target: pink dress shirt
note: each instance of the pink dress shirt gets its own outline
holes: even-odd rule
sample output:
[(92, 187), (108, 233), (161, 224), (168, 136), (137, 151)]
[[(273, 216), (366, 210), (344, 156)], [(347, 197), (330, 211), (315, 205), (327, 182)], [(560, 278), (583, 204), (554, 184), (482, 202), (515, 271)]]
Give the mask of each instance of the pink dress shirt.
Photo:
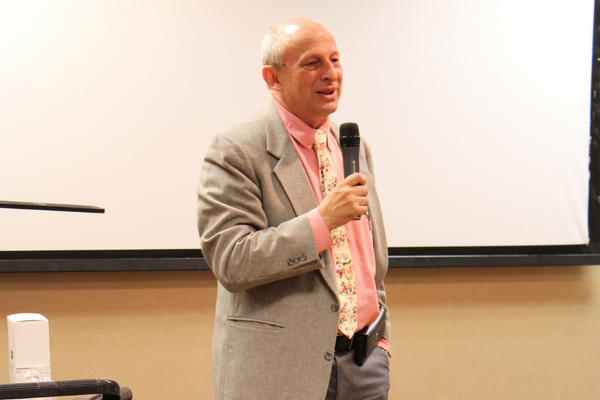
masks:
[[(360, 220), (352, 221), (345, 225), (348, 244), (354, 266), (355, 280), (357, 291), (357, 331), (374, 322), (379, 314), (378, 298), (374, 278), (376, 272), (372, 232), (369, 218), (363, 215)], [(323, 200), (317, 156), (313, 148), (314, 138), (316, 130), (293, 114), (273, 98), (276, 108), (284, 124), (297, 153), (306, 171), (318, 202)], [(331, 234), (318, 210), (315, 208), (307, 214), (319, 253), (333, 245)], [(332, 158), (339, 183), (344, 179), (342, 153), (338, 142), (330, 131), (329, 119), (318, 129), (327, 133), (327, 146)], [(379, 342), (379, 346), (391, 354), (391, 346), (385, 338)]]

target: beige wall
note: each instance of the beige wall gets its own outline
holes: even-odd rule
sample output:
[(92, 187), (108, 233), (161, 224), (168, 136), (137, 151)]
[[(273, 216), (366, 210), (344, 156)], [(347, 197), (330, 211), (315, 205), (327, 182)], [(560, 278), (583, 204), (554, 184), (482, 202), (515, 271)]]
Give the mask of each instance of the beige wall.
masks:
[[(392, 384), (391, 399), (440, 400), (449, 399), (596, 399), (600, 389), (598, 378), (600, 371), (600, 271), (597, 266), (581, 267), (404, 269), (391, 269), (386, 280), (393, 323), (393, 355), (391, 369)], [(137, 400), (211, 399), (210, 353), (216, 283), (210, 271), (192, 272), (68, 273), (0, 274), (0, 357), (7, 354), (6, 315), (19, 312), (39, 312), (49, 318), (53, 379), (109, 378), (131, 387)], [(0, 383), (8, 382), (8, 359), (0, 362)]]

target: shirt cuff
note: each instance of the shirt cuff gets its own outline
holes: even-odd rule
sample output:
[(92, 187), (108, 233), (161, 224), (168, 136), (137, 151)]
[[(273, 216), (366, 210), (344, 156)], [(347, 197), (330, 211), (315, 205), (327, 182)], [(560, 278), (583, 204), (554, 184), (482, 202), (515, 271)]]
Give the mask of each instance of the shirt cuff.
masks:
[(321, 215), (316, 208), (307, 213), (307, 215), (309, 222), (313, 235), (317, 249), (317, 252), (320, 253), (329, 248), (333, 246), (333, 240), (330, 232)]
[(385, 350), (391, 358), (391, 345), (388, 340), (382, 337), (380, 341), (378, 342), (378, 346)]

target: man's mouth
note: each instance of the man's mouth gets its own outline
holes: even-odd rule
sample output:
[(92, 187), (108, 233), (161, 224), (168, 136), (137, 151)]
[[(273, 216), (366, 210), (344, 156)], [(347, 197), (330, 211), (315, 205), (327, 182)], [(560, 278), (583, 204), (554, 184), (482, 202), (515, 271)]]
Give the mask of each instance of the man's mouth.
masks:
[(326, 89), (318, 91), (317, 92), (317, 93), (326, 95), (330, 95), (334, 93), (335, 91), (335, 89)]

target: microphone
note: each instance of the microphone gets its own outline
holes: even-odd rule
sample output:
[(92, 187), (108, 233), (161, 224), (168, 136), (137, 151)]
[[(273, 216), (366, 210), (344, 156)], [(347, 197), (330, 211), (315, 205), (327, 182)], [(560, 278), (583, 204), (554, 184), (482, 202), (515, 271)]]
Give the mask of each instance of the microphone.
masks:
[[(343, 160), (344, 168), (344, 176), (345, 178), (354, 173), (359, 172), (360, 169), (359, 160), (360, 138), (358, 124), (351, 122), (349, 123), (342, 123), (340, 126), (340, 130), (339, 137)], [(361, 216), (359, 215), (353, 219), (356, 220), (360, 220)]]
[[(133, 396), (132, 392), (130, 388), (126, 386), (122, 386), (124, 387), (120, 387), (120, 399), (123, 400), (132, 400)], [(100, 400), (104, 399), (102, 394), (99, 394), (91, 397), (77, 397), (72, 400)]]
[(342, 152), (344, 168), (344, 177), (347, 177), (352, 174), (359, 171), (360, 168), (359, 163), (359, 158), (360, 138), (358, 125), (355, 123), (342, 123), (340, 127), (339, 139)]

